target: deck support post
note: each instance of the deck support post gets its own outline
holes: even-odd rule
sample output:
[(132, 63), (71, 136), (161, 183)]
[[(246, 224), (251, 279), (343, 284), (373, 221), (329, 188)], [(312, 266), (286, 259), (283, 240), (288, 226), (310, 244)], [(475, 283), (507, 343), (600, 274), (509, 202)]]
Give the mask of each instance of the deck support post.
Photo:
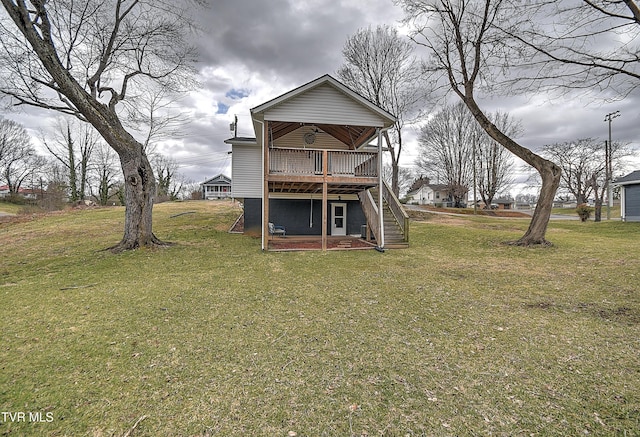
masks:
[(327, 181), (328, 173), (328, 151), (324, 149), (323, 154), (323, 173), (322, 196), (322, 250), (325, 251), (327, 250), (327, 239), (328, 231), (327, 233), (328, 221), (328, 185)]
[(379, 236), (378, 247), (384, 248), (385, 244), (384, 231), (384, 224), (383, 201), (383, 177), (382, 173), (383, 168), (382, 141), (382, 130), (379, 128), (376, 129), (377, 135), (378, 157), (378, 179), (379, 177), (378, 186), (378, 204)]

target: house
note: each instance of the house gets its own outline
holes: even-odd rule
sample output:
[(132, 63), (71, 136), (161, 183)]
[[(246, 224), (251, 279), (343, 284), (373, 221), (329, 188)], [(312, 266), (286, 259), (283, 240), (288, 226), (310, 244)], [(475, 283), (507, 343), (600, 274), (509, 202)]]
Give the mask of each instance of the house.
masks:
[[(37, 190), (30, 188), (19, 188), (17, 193), (18, 195), (27, 199), (33, 200), (37, 198)], [(5, 198), (10, 196), (11, 192), (8, 185), (2, 185), (0, 188), (0, 198)]]
[(506, 210), (512, 209), (514, 204), (515, 203), (513, 199), (505, 198), (498, 198), (493, 200), (491, 206), (496, 205), (497, 209)]
[[(233, 137), (224, 142), (232, 146), (232, 172), (234, 197), (242, 202), (244, 210), (244, 230), (262, 235), (262, 249), (268, 249), (273, 240), (302, 236), (318, 239), (324, 251), (330, 237), (340, 237), (369, 235), (380, 248), (406, 244), (408, 240), (408, 217), (381, 177), (381, 160), (383, 133), (395, 123), (395, 117), (372, 103), (329, 75), (325, 75), (251, 109), (251, 116), (255, 137)], [(287, 230), (285, 236), (269, 234), (269, 222)]]
[(220, 174), (206, 181), (201, 184), (202, 199), (210, 200), (215, 199), (226, 199), (232, 197), (232, 182), (230, 177)]
[(431, 184), (429, 178), (421, 177), (414, 182), (407, 194), (407, 203), (411, 204), (426, 205), (432, 205), (447, 206), (453, 201), (448, 192), (448, 186), (441, 184)]
[(629, 221), (636, 222), (640, 221), (640, 170), (637, 170), (625, 176), (614, 181), (613, 185), (621, 188), (620, 192), (621, 200), (621, 217), (623, 221)]

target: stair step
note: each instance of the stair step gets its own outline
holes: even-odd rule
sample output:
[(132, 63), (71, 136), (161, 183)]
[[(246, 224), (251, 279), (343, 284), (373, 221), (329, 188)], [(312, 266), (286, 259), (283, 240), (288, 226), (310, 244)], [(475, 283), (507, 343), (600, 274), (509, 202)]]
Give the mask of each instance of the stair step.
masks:
[[(383, 208), (382, 215), (384, 230), (385, 247), (392, 248), (405, 248), (409, 247), (408, 242), (405, 241), (405, 235), (401, 226), (400, 226), (387, 201), (383, 200), (382, 208)], [(379, 190), (374, 188), (368, 190), (377, 203), (379, 196)]]

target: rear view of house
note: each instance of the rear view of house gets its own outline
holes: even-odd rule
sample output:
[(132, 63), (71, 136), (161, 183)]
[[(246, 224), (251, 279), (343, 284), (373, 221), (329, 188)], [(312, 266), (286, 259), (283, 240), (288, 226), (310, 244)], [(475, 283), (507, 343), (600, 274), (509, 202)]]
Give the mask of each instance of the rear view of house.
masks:
[[(381, 157), (383, 132), (394, 125), (395, 117), (367, 100), (330, 76), (326, 75), (252, 109), (251, 114), (255, 138), (235, 137), (224, 141), (232, 146), (233, 196), (243, 202), (245, 230), (262, 235), (262, 249), (269, 249), (269, 242), (276, 238), (288, 238), (293, 235), (317, 237), (326, 250), (328, 237), (368, 234), (379, 247), (408, 244), (408, 219), (400, 204), (381, 179)], [(269, 224), (285, 230), (286, 237), (272, 235)]]

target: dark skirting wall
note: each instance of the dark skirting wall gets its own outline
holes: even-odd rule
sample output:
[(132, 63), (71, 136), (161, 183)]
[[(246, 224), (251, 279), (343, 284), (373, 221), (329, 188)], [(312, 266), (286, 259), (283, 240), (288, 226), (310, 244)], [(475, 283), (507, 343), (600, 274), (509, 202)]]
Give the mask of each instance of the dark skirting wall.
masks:
[[(288, 235), (322, 235), (322, 199), (316, 199), (312, 200), (308, 199), (301, 200), (291, 199), (270, 199), (269, 208), (270, 221), (277, 225), (284, 226)], [(347, 203), (347, 234), (355, 234), (360, 235), (362, 225), (367, 223), (359, 201), (329, 201), (327, 233), (331, 234), (331, 203)], [(245, 231), (260, 232), (261, 228), (262, 206), (261, 199), (244, 199), (244, 221)]]
[(254, 233), (261, 234), (262, 230), (262, 203), (261, 199), (257, 198), (245, 198), (243, 203), (244, 213), (244, 233)]

